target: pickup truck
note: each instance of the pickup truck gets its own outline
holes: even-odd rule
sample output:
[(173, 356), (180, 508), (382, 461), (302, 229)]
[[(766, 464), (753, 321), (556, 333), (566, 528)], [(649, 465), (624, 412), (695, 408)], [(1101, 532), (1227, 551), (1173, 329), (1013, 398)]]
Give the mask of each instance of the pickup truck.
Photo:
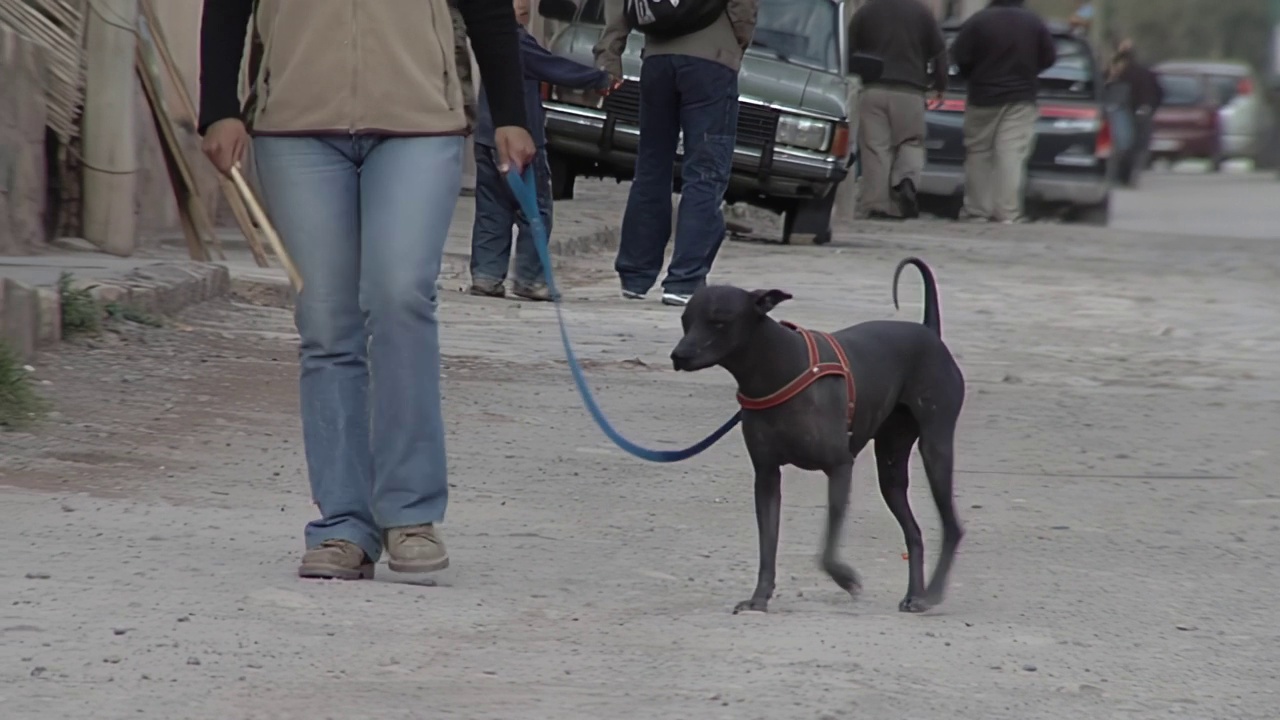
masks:
[[(824, 244), (831, 239), (831, 217), (837, 187), (848, 175), (856, 156), (855, 100), (859, 76), (878, 76), (883, 64), (878, 59), (847, 54), (845, 0), (761, 0), (754, 39), (745, 56), (739, 77), (740, 106), (732, 173), (725, 200), (731, 203), (743, 202), (783, 214), (783, 242), (801, 234), (814, 244)], [(575, 179), (580, 176), (629, 180), (633, 177), (639, 134), (639, 77), (644, 36), (637, 32), (630, 36), (623, 60), (625, 84), (605, 98), (593, 92), (550, 87), (543, 90), (547, 143), (555, 199), (573, 198)], [(541, 0), (538, 13), (563, 25), (549, 38), (549, 49), (559, 55), (593, 65), (592, 49), (601, 36), (605, 24), (603, 0)], [(680, 174), (677, 160), (675, 191), (679, 191)]]

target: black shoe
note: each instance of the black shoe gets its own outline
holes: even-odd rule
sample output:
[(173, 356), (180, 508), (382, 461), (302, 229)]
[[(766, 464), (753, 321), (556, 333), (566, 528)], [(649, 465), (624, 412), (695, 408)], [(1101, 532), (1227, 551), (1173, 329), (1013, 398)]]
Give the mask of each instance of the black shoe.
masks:
[(869, 220), (890, 221), (900, 221), (904, 219), (901, 217), (892, 215), (886, 212), (880, 211), (870, 211), (867, 216)]
[(898, 193), (899, 205), (903, 218), (908, 219), (914, 219), (919, 217), (919, 206), (917, 192), (915, 185), (910, 179), (904, 179), (897, 185), (895, 189)]

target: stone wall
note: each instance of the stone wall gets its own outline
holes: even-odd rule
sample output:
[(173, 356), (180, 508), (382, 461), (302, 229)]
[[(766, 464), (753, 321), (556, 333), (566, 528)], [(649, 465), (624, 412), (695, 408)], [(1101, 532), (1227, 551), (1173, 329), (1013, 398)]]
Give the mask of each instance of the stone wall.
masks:
[(30, 254), (39, 251), (44, 244), (45, 148), (46, 125), (45, 80), (47, 66), (41, 48), (5, 26), (0, 26), (0, 256)]

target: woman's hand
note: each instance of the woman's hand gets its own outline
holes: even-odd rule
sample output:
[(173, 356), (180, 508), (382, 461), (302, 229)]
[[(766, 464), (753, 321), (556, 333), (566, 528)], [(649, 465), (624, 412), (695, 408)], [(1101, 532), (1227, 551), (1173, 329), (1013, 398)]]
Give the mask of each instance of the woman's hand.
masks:
[(206, 132), (201, 149), (219, 172), (228, 175), (233, 167), (241, 161), (249, 145), (249, 137), (245, 124), (238, 118), (227, 118), (213, 123)]
[(505, 174), (511, 171), (519, 173), (531, 163), (537, 151), (529, 131), (519, 126), (500, 126), (495, 129), (495, 140), (499, 169)]

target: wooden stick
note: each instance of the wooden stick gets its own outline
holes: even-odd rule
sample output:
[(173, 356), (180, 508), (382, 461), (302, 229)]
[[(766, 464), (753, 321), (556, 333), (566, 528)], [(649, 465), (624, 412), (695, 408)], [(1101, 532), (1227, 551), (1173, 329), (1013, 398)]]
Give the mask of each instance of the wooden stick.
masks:
[(262, 230), (275, 255), (279, 258), (285, 269), (296, 292), (301, 292), (303, 287), (303, 280), (286, 250), (283, 243), (258, 200), (242, 174), (239, 165), (234, 165), (231, 170), (231, 178), (244, 201), (254, 221)]
[[(191, 123), (190, 128), (193, 132), (198, 119), (198, 113), (175, 61), (173, 58), (151, 0), (140, 0), (140, 10), (150, 33), (151, 44), (177, 91), (177, 95)], [(246, 239), (257, 266), (266, 268), (270, 266), (260, 237), (257, 230), (249, 219), (249, 214), (243, 200), (231, 180), (219, 172), (218, 177), (219, 187), (231, 210), (242, 233)]]

